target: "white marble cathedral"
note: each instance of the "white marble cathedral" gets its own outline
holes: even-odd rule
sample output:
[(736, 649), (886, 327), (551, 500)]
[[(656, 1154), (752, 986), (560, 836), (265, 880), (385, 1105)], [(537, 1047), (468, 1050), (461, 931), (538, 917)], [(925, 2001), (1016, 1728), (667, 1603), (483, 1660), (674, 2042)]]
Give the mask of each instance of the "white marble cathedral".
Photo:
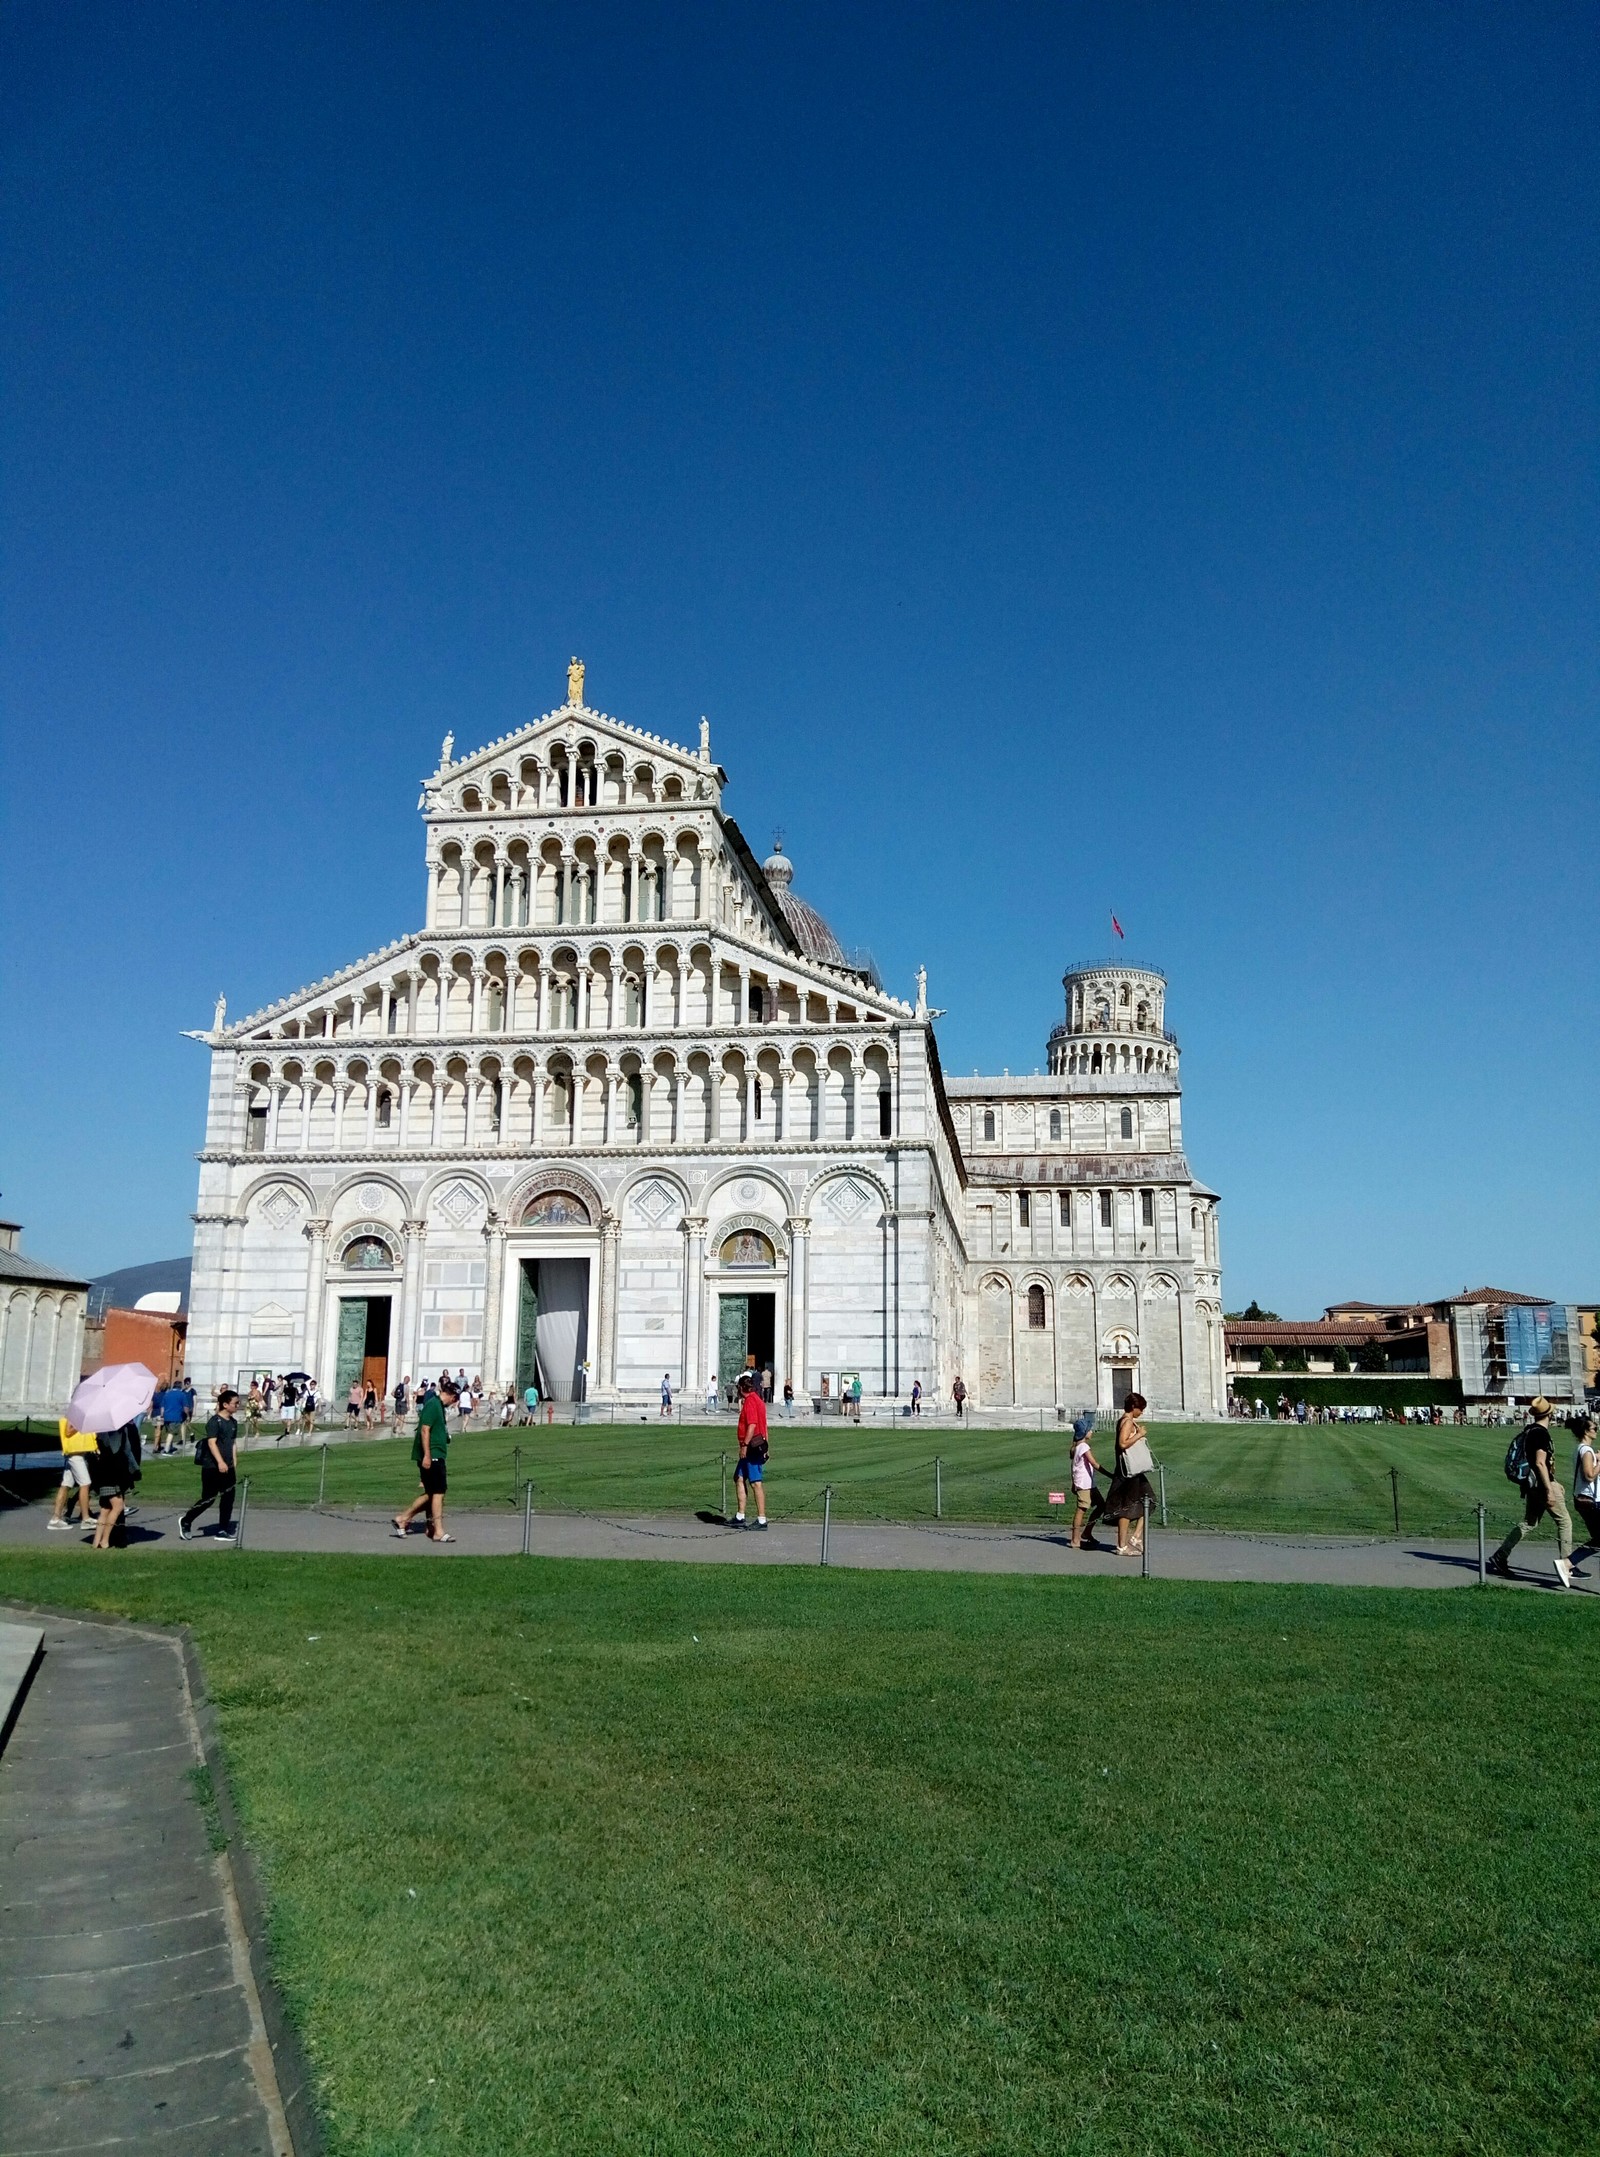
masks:
[(537, 1377), (547, 1398), (653, 1401), (664, 1373), (690, 1398), (756, 1361), (813, 1398), (858, 1372), (868, 1398), (905, 1400), (915, 1379), (943, 1401), (960, 1372), (978, 1408), (1107, 1405), (1136, 1383), (1159, 1411), (1212, 1417), (1225, 1401), (1216, 1195), (1191, 1178), (1183, 1151), (1177, 1042), (1164, 1028), (1162, 975), (1113, 963), (1068, 972), (1066, 1017), (1049, 1039), (1048, 1077), (944, 1079), (921, 979), (915, 1005), (889, 995), (796, 893), (782, 852), (759, 864), (723, 803), (705, 722), (694, 752), (590, 710), (575, 660), (564, 706), (466, 758), (447, 739), (420, 803), (427, 831), (426, 927), (237, 1024), (216, 1013), (197, 1216), (187, 1365), (199, 1386), (302, 1368), (337, 1396), (363, 1371), (382, 1382), (463, 1367), (496, 1385)]

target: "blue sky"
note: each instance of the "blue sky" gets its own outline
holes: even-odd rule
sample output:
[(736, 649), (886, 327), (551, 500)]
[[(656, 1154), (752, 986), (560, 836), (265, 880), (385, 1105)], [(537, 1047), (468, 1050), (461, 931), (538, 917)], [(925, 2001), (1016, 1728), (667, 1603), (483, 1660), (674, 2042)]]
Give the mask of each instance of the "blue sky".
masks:
[(639, 9), (18, 4), (0, 18), (0, 676), (6, 864), (0, 1202), (40, 1256), (94, 1271), (187, 1248), (206, 1058), (180, 1031), (272, 999), (418, 925), (423, 889), (416, 788), (447, 729), (475, 745), (559, 702), (569, 652), (585, 656), (592, 703), (686, 742), (705, 711), (736, 814), (761, 851), (781, 824), (802, 890), (903, 994), (925, 961), (948, 1069), (1038, 1066), (1068, 960), (1104, 950), (1109, 909), (1170, 977), (1194, 1170), (1223, 1192), (1227, 1299), (1307, 1312), (1336, 1297), (1436, 1294), (1483, 1281), (1581, 1299), (1597, 1294), (1595, 1076), (1598, 36), (1582, 7)]

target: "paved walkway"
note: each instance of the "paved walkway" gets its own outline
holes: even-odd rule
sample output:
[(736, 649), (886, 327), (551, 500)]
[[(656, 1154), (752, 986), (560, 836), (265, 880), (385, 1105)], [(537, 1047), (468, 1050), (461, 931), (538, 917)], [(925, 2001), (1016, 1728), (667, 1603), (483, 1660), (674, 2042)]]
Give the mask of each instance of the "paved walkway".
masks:
[[(1476, 1543), (1468, 1540), (1368, 1539), (1152, 1529), (1149, 1571), (1165, 1579), (1452, 1588), (1477, 1580)], [(850, 1568), (1048, 1574), (1139, 1574), (1139, 1560), (1070, 1550), (1065, 1534), (1047, 1527), (946, 1523), (835, 1523), (830, 1531), (829, 1564)], [(536, 1512), (530, 1524), (530, 1553), (540, 1556), (673, 1559), (730, 1564), (818, 1564), (822, 1532), (818, 1521), (778, 1522), (766, 1533), (734, 1531), (707, 1516), (643, 1515)], [(388, 1511), (370, 1508), (288, 1509), (261, 1506), (247, 1513), (245, 1544), (257, 1551), (383, 1553), (424, 1562), (464, 1556), (516, 1554), (522, 1549), (523, 1519), (514, 1509), (448, 1511), (452, 1545), (435, 1549), (420, 1533), (401, 1541), (391, 1536)], [(177, 1540), (177, 1509), (143, 1508), (130, 1526), (130, 1546), (169, 1550), (223, 1564), (230, 1553), (202, 1536), (186, 1545)], [(44, 1507), (36, 1506), (0, 1514), (0, 1549), (21, 1542), (74, 1549), (78, 1539), (44, 1533)], [(1516, 1572), (1522, 1584), (1556, 1590), (1553, 1540), (1524, 1543)], [(1600, 1559), (1591, 1559), (1579, 1591), (1600, 1594)]]
[(189, 1776), (202, 1757), (180, 1646), (175, 1638), (124, 1627), (40, 1617), (45, 1649), (0, 1760), (0, 2148), (10, 2157), (90, 2151), (172, 2152), (174, 2157), (292, 2157), (229, 1863), (215, 1854)]

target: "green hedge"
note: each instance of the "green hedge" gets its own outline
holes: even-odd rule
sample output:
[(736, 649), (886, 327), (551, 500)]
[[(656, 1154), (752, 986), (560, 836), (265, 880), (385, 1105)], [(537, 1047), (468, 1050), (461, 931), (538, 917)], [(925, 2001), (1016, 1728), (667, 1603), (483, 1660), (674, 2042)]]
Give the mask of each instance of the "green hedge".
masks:
[(1265, 1400), (1272, 1409), (1282, 1393), (1293, 1403), (1303, 1399), (1309, 1406), (1328, 1407), (1373, 1406), (1383, 1408), (1461, 1405), (1463, 1395), (1459, 1381), (1418, 1376), (1369, 1376), (1362, 1374), (1308, 1375), (1284, 1371), (1240, 1376), (1231, 1381), (1231, 1390), (1238, 1399)]

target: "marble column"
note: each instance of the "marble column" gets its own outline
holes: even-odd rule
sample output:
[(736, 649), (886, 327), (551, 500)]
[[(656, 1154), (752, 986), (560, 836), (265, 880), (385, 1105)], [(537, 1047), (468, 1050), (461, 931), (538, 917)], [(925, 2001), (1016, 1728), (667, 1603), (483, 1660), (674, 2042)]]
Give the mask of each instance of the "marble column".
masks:
[(681, 1223), (685, 1240), (683, 1339), (683, 1388), (688, 1394), (703, 1396), (708, 1374), (701, 1347), (706, 1217), (687, 1215)]
[(325, 1218), (313, 1216), (306, 1225), (305, 1232), (308, 1243), (308, 1263), (306, 1301), (306, 1319), (303, 1366), (315, 1379), (319, 1395), (326, 1396), (334, 1374), (328, 1374), (326, 1384), (320, 1364), (323, 1348), (323, 1333), (326, 1280), (326, 1258), (328, 1222)]
[(419, 1374), (419, 1327), (422, 1296), (424, 1247), (426, 1235), (425, 1220), (408, 1218), (403, 1223), (404, 1252), (402, 1277), (391, 1357), (390, 1383), (397, 1374), (413, 1377)]
[(501, 1313), (505, 1244), (505, 1228), (497, 1213), (491, 1211), (485, 1224), (486, 1280), (482, 1369), (486, 1387), (502, 1384), (510, 1374), (502, 1368), (500, 1351)]
[(602, 1398), (614, 1398), (616, 1394), (618, 1307), (618, 1277), (621, 1224), (615, 1213), (608, 1209), (601, 1217), (601, 1267), (598, 1321), (597, 1392)]
[(778, 1375), (778, 1391), (781, 1398), (782, 1380), (786, 1377), (794, 1384), (797, 1397), (807, 1395), (809, 1240), (811, 1224), (808, 1216), (791, 1216), (788, 1222), (790, 1234), (788, 1340), (788, 1371)]

